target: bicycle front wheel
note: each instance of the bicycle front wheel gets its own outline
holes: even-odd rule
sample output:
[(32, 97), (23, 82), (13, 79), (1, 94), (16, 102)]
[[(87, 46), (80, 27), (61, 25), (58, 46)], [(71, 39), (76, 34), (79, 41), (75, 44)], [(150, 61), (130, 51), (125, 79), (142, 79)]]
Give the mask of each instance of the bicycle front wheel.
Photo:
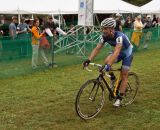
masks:
[(130, 104), (134, 101), (138, 91), (139, 85), (139, 79), (136, 73), (132, 72), (129, 72), (128, 77), (128, 82), (126, 90), (124, 97), (122, 101), (122, 106), (125, 106)]
[(75, 108), (77, 113), (80, 118), (85, 119), (90, 119), (96, 116), (100, 111), (104, 104), (104, 88), (101, 82), (100, 82), (96, 79), (91, 79), (93, 80), (88, 80), (87, 82), (82, 85), (76, 97)]

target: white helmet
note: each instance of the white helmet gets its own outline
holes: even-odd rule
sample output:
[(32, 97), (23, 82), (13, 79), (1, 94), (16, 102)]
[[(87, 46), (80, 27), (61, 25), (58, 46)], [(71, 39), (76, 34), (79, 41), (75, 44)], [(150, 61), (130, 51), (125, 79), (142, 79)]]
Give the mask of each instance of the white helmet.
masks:
[(108, 18), (104, 19), (101, 23), (101, 26), (104, 27), (114, 27), (114, 29), (116, 25), (116, 21), (112, 18)]

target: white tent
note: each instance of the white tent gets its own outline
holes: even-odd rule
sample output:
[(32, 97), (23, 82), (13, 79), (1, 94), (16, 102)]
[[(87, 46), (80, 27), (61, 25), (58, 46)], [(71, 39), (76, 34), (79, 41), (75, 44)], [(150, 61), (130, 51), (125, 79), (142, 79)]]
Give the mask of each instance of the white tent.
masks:
[(134, 6), (134, 5), (128, 3), (121, 0), (95, 0), (94, 7), (94, 13), (140, 13), (140, 10), (138, 6)]
[(77, 14), (78, 12), (78, 0), (0, 0), (0, 14)]
[(140, 7), (141, 13), (147, 13), (145, 14), (150, 13), (156, 13), (160, 14), (160, 0), (152, 0), (152, 1)]
[[(78, 6), (79, 0), (0, 0), (0, 14), (78, 14)], [(139, 13), (139, 9), (138, 7), (125, 2), (121, 0), (94, 0), (94, 13), (118, 13), (116, 12), (123, 13)]]

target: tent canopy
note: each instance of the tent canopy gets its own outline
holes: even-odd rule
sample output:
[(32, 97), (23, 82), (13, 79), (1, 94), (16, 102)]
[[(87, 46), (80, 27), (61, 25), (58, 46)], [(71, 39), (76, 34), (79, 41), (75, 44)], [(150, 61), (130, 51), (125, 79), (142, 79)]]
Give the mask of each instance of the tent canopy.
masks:
[(78, 0), (4, 0), (0, 0), (1, 3), (0, 8), (0, 13), (3, 14), (77, 14), (78, 12)]
[[(79, 0), (0, 0), (1, 3), (0, 8), (0, 14), (78, 14), (78, 6)], [(138, 13), (140, 12), (139, 7), (132, 5), (121, 0), (94, 0), (94, 13), (134, 13)]]
[(152, 1), (140, 7), (141, 13), (147, 13), (145, 14), (150, 13), (160, 13), (160, 0), (152, 0)]
[(138, 6), (134, 6), (134, 5), (128, 3), (121, 0), (95, 0), (94, 7), (94, 13), (139, 13), (140, 11), (139, 7)]

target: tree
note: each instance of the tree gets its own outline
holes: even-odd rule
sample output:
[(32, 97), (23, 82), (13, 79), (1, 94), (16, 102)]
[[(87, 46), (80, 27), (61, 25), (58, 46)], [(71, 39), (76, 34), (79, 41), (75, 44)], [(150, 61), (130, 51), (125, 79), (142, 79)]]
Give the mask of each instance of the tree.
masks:
[(152, 0), (122, 0), (124, 1), (138, 6), (141, 6), (151, 1)]

